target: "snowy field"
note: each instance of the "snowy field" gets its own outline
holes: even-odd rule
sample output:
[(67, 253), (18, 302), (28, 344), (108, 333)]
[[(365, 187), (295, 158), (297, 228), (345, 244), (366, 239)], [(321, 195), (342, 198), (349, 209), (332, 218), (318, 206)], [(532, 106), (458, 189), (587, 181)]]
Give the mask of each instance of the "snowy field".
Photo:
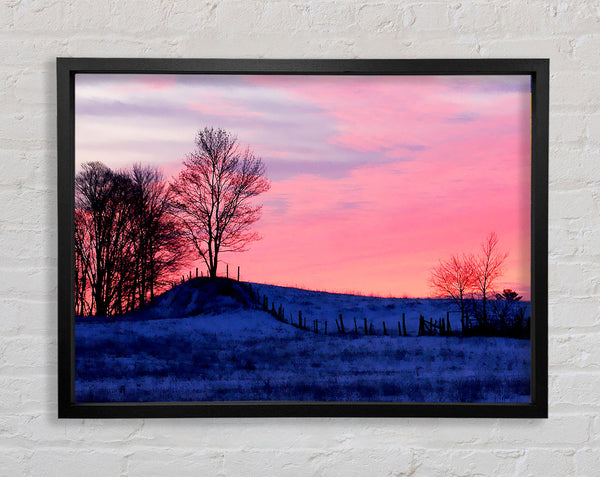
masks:
[[(396, 299), (332, 294), (263, 285), (252, 285), (294, 316), (300, 309), (308, 319), (330, 320), (329, 329), (335, 326), (335, 317), (343, 313), (347, 328), (354, 328), (353, 317), (395, 324), (405, 312), (408, 337), (391, 336), (355, 334), (315, 334), (278, 321), (267, 313), (249, 308), (238, 284), (227, 292), (224, 305), (215, 310), (214, 299), (203, 293), (203, 287), (196, 284), (192, 291), (187, 283), (170, 291), (154, 308), (139, 316), (102, 320), (78, 319), (76, 325), (76, 398), (77, 402), (196, 401), (381, 401), (412, 402), (528, 402), (530, 383), (530, 341), (509, 338), (415, 337), (419, 313), (433, 318), (444, 316), (448, 305), (444, 300)], [(177, 310), (182, 297), (197, 304), (195, 311), (208, 310), (193, 316), (166, 318)]]

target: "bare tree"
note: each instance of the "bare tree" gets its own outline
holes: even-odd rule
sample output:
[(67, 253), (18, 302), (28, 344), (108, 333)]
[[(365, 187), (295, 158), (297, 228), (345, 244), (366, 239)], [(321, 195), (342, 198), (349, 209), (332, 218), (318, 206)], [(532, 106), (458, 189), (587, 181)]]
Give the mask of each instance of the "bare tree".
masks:
[(92, 304), (86, 309), (93, 310), (97, 316), (105, 316), (114, 312), (114, 305), (120, 306), (118, 299), (124, 286), (129, 280), (130, 273), (128, 265), (131, 261), (132, 255), (130, 236), (128, 232), (129, 218), (128, 208), (131, 201), (129, 179), (98, 162), (84, 164), (82, 170), (75, 178), (76, 211), (76, 262), (81, 269), (81, 274), (90, 290)]
[(175, 219), (172, 214), (172, 191), (164, 180), (161, 172), (156, 168), (135, 164), (129, 174), (132, 183), (133, 193), (133, 198), (131, 206), (131, 223), (135, 253), (135, 287), (139, 304), (142, 308), (148, 299), (152, 300), (157, 290), (168, 283), (164, 279), (182, 267), (187, 255), (186, 248)]
[(476, 280), (470, 257), (453, 255), (449, 260), (442, 262), (431, 271), (430, 284), (439, 296), (451, 298), (458, 307), (461, 313), (461, 323), (463, 323), (466, 315), (467, 295), (473, 288), (476, 284)]
[(74, 238), (75, 260), (75, 315), (80, 316), (91, 315), (94, 305), (93, 296), (89, 296), (90, 283), (92, 279), (92, 260), (91, 239), (90, 234), (92, 230), (87, 219), (87, 215), (80, 210), (76, 209), (74, 217)]
[(244, 149), (239, 146), (235, 137), (221, 129), (206, 128), (199, 131), (195, 140), (196, 150), (189, 155), (184, 162), (185, 167), (171, 187), (174, 193), (174, 206), (183, 226), (184, 234), (206, 264), (210, 277), (216, 277), (219, 254), (228, 251), (244, 251), (248, 243), (260, 237), (249, 228), (260, 218), (261, 206), (252, 204), (252, 199), (271, 188), (269, 182), (265, 175), (265, 167), (261, 159), (254, 156), (248, 148)]
[(509, 253), (498, 251), (498, 236), (492, 231), (482, 244), (480, 254), (472, 256), (470, 260), (475, 279), (475, 287), (478, 293), (481, 297), (482, 303), (481, 315), (482, 325), (487, 326), (488, 324), (487, 302), (489, 293), (493, 291), (493, 285), (497, 278), (502, 275), (503, 265)]

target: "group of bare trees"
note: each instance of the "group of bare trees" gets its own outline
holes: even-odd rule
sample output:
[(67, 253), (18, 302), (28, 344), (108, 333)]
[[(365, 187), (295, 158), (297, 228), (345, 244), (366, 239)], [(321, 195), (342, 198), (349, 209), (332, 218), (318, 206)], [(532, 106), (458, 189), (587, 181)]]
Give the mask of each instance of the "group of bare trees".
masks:
[(479, 253), (471, 254), (454, 255), (442, 262), (432, 270), (430, 283), (438, 295), (452, 299), (459, 309), (462, 322), (469, 313), (477, 319), (481, 327), (489, 329), (490, 321), (490, 311), (489, 302), (490, 298), (518, 301), (520, 299), (514, 291), (508, 289), (502, 294), (494, 294), (493, 287), (498, 278), (502, 275), (504, 263), (508, 254), (499, 250), (498, 243), (498, 236), (494, 233), (490, 233), (481, 246)]
[(185, 260), (185, 244), (180, 235), (172, 213), (172, 193), (159, 171), (153, 168), (134, 165), (132, 169), (114, 171), (98, 161), (84, 164), (75, 181), (75, 298), (76, 314), (105, 316), (122, 313), (144, 304), (166, 285), (165, 277), (179, 268)]
[(80, 316), (85, 315), (107, 316), (120, 314), (143, 306), (169, 284), (174, 274), (195, 257), (193, 251), (204, 261), (211, 277), (216, 277), (219, 254), (225, 251), (241, 251), (248, 242), (259, 237), (248, 229), (260, 217), (260, 206), (252, 205), (248, 200), (269, 189), (263, 163), (246, 149), (241, 149), (232, 135), (225, 131), (205, 128), (196, 136), (196, 150), (184, 161), (184, 169), (172, 183), (165, 181), (160, 171), (152, 167), (135, 165), (130, 169), (114, 171), (100, 162), (85, 163), (75, 179), (75, 313)]

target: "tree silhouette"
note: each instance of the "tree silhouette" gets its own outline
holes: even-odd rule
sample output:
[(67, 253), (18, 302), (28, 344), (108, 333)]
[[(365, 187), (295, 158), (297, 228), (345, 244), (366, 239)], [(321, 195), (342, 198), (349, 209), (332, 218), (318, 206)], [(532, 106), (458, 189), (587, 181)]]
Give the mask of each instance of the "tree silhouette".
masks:
[[(132, 194), (131, 213), (131, 224), (135, 261), (134, 293), (137, 297), (140, 307), (144, 306), (148, 299), (153, 300), (157, 288), (167, 284), (166, 278), (182, 266), (186, 256), (186, 248), (175, 219), (172, 214), (172, 193), (161, 172), (153, 167), (136, 164), (128, 174), (131, 180)], [(130, 301), (135, 301), (135, 295)]]
[(174, 196), (174, 205), (185, 235), (207, 266), (210, 277), (216, 277), (219, 254), (228, 251), (243, 251), (248, 243), (260, 237), (249, 229), (260, 217), (261, 206), (252, 204), (251, 199), (268, 190), (270, 185), (265, 175), (265, 167), (261, 159), (254, 156), (249, 149), (242, 149), (234, 136), (222, 129), (206, 128), (198, 132), (195, 140), (196, 150), (189, 155), (184, 162), (185, 167), (172, 185)]
[(128, 231), (130, 215), (128, 210), (132, 197), (128, 178), (123, 174), (114, 172), (100, 162), (91, 162), (83, 165), (82, 171), (75, 177), (75, 205), (76, 209), (75, 224), (75, 244), (77, 272), (80, 277), (77, 281), (79, 298), (86, 298), (88, 293), (82, 285), (89, 286), (90, 304), (79, 308), (94, 311), (97, 316), (105, 316), (113, 312), (125, 285), (130, 281), (130, 273), (129, 264), (132, 259), (132, 250), (129, 229)]
[[(495, 293), (496, 302), (494, 304), (493, 308), (497, 316), (506, 323), (506, 320), (513, 318), (515, 314), (515, 309), (519, 310), (518, 303), (523, 297), (515, 291), (511, 289), (504, 289), (502, 293)], [(519, 328), (523, 325), (519, 322)]]
[(449, 260), (443, 261), (431, 271), (430, 284), (435, 290), (438, 295), (444, 297), (452, 299), (458, 307), (461, 313), (461, 323), (463, 323), (466, 315), (467, 296), (468, 292), (472, 290), (476, 283), (476, 279), (472, 265), (471, 257), (464, 255), (461, 256), (453, 255)]
[(165, 287), (171, 274), (179, 269), (186, 257), (184, 242), (177, 227), (178, 223), (172, 214), (171, 193), (160, 172), (150, 167), (135, 166), (130, 170), (114, 171), (99, 162), (85, 163), (75, 179), (75, 313), (80, 316), (94, 314), (98, 316), (119, 315), (138, 306), (142, 306), (153, 297), (157, 289)]
[(502, 273), (502, 268), (508, 254), (498, 251), (498, 236), (492, 231), (481, 245), (481, 254), (472, 256), (471, 260), (471, 266), (474, 272), (475, 282), (475, 286), (481, 297), (482, 302), (481, 317), (482, 325), (487, 327), (488, 323), (487, 303), (488, 294), (492, 289), (493, 285), (496, 280)]
[[(459, 256), (453, 255), (449, 260), (441, 261), (439, 265), (432, 270), (430, 278), (430, 284), (439, 296), (452, 298), (461, 311), (461, 318), (465, 317), (468, 310), (472, 310), (478, 320), (480, 327), (485, 330), (490, 330), (488, 315), (488, 304), (489, 296), (493, 291), (493, 286), (497, 278), (501, 276), (503, 266), (508, 254), (498, 250), (498, 236), (494, 233), (490, 233), (482, 244), (480, 253)], [(520, 300), (516, 293), (506, 288), (503, 295), (496, 295), (497, 299), (516, 301)], [(468, 298), (480, 298), (480, 304)]]
[(499, 300), (503, 300), (509, 302), (515, 302), (520, 301), (523, 297), (517, 294), (519, 293), (511, 289), (504, 289), (502, 293), (496, 293), (496, 299)]

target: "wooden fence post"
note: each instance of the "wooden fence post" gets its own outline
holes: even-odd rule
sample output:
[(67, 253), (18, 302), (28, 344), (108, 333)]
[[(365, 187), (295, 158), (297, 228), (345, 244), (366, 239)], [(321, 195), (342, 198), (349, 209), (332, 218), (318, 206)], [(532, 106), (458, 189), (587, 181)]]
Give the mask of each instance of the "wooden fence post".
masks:
[(405, 320), (405, 313), (403, 312), (402, 316), (403, 334), (404, 336), (408, 336), (407, 334)]
[(364, 327), (365, 335), (368, 335), (367, 320), (365, 316), (364, 321)]
[(355, 329), (355, 333), (358, 334), (358, 330), (357, 325), (356, 317), (354, 317), (354, 323)]
[(398, 332), (399, 336), (402, 336), (402, 331), (400, 321), (397, 322), (398, 326)]
[(198, 278), (198, 267), (196, 267), (196, 278)]
[(239, 283), (240, 279), (240, 266), (238, 266), (237, 269), (237, 280)]
[(226, 277), (229, 278), (228, 268), (229, 268), (227, 263), (226, 266)]
[(387, 332), (385, 322), (383, 322), (383, 331), (385, 336), (387, 336)]
[(345, 331), (343, 321), (342, 314), (339, 315), (341, 330), (342, 334), (345, 334)]
[(327, 321), (325, 321), (324, 324), (324, 334), (327, 335)]
[(298, 326), (300, 328), (302, 328), (302, 312), (301, 310), (299, 311)]

